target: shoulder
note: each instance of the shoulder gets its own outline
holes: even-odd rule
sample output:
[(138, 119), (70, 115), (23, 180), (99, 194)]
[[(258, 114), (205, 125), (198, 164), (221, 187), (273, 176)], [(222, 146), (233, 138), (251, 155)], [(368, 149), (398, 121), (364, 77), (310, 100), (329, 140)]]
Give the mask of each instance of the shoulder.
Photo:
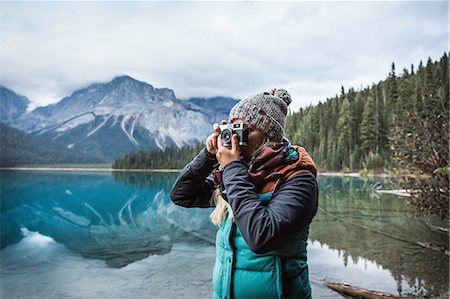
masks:
[(316, 176), (311, 171), (307, 170), (304, 170), (300, 171), (292, 176), (291, 180), (299, 180), (316, 181)]
[(308, 187), (312, 189), (316, 188), (317, 186), (317, 182), (315, 174), (308, 170), (303, 170), (301, 171), (296, 173), (287, 180), (282, 183), (280, 187), (281, 189), (283, 186), (304, 187), (302, 188)]
[(289, 201), (295, 200), (303, 202), (313, 202), (317, 200), (318, 192), (318, 187), (316, 178), (314, 174), (309, 171), (305, 170), (295, 174), (289, 179), (283, 182), (275, 191), (274, 196), (278, 195), (277, 198), (285, 198)]

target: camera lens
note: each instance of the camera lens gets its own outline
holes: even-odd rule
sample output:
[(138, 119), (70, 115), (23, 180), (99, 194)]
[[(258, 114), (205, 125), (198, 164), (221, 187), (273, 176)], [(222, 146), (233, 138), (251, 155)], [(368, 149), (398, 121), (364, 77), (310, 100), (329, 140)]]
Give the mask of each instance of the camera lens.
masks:
[(222, 143), (225, 144), (231, 144), (232, 131), (229, 129), (225, 129), (221, 131), (221, 135), (220, 135)]

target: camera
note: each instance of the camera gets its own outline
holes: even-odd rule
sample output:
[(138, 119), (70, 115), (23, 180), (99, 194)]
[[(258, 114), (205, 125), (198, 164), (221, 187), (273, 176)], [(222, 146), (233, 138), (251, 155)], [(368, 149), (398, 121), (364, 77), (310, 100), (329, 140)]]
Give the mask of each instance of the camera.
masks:
[(238, 144), (241, 146), (247, 146), (248, 144), (248, 128), (247, 124), (239, 123), (235, 123), (237, 124), (231, 124), (221, 125), (220, 128), (221, 131), (220, 136), (223, 145), (227, 146), (231, 146), (231, 142), (233, 134), (237, 134), (239, 138)]

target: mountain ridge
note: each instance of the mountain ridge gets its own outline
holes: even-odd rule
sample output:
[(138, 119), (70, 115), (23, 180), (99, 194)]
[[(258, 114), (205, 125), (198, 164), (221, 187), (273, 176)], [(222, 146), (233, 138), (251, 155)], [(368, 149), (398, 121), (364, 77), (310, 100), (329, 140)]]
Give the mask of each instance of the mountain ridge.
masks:
[(169, 147), (181, 147), (193, 145), (204, 140), (209, 134), (212, 124), (228, 117), (228, 111), (239, 100), (225, 97), (201, 98), (194, 98), (185, 100), (177, 99), (173, 90), (168, 88), (156, 88), (151, 85), (128, 76), (118, 76), (106, 83), (93, 83), (84, 88), (75, 91), (70, 95), (53, 104), (22, 113), (15, 119), (9, 121), (8, 125), (32, 135), (36, 135), (65, 144), (69, 149), (73, 148), (84, 153), (102, 157), (110, 162), (132, 151), (145, 150), (149, 151)]

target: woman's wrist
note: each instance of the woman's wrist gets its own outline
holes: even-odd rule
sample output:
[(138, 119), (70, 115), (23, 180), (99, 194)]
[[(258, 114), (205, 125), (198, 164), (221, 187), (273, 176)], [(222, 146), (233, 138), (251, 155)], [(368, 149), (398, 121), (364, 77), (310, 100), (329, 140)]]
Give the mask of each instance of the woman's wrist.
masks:
[(215, 159), (213, 160), (217, 161), (216, 156), (216, 154), (211, 152), (205, 147), (204, 150), (206, 152), (206, 156), (211, 159)]
[(229, 169), (231, 167), (232, 169), (233, 165), (244, 165), (245, 167), (244, 163), (240, 160), (235, 160), (233, 161), (232, 161), (228, 163), (222, 167), (221, 165), (221, 169), (224, 171), (226, 170), (224, 169)]

